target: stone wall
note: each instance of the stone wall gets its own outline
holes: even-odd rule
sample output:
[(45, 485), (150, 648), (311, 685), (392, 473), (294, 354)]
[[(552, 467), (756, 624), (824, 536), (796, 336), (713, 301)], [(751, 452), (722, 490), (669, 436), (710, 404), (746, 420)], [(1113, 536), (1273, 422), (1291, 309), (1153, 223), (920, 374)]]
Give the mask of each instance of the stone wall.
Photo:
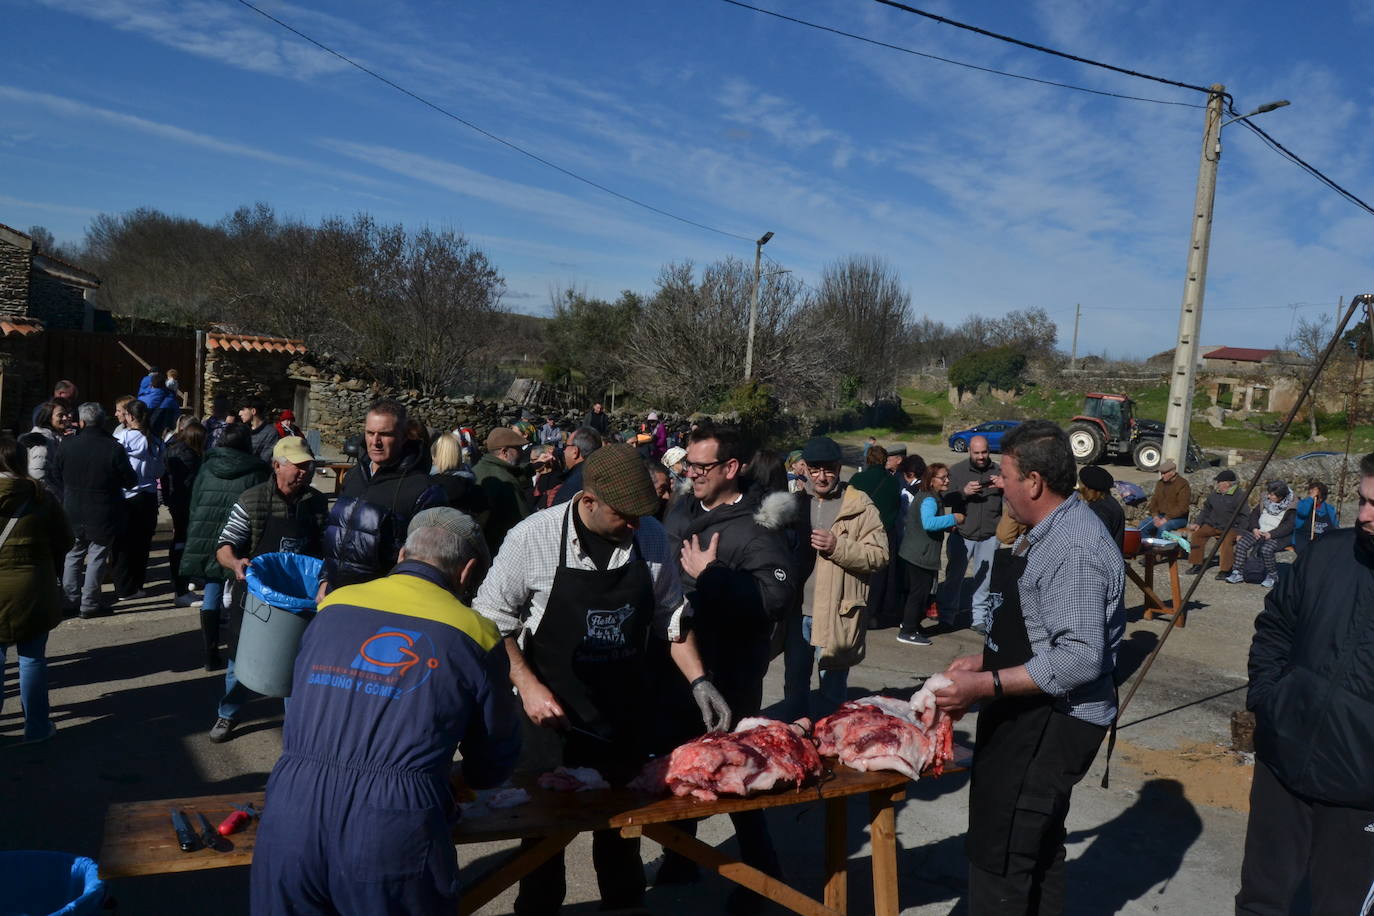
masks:
[(0, 314), (14, 316), (25, 316), (28, 312), (31, 254), (31, 250), (12, 243), (7, 233), (0, 233)]
[[(237, 409), (250, 396), (262, 396), (274, 410), (286, 408), (295, 409), (297, 387), (303, 383), (292, 377), (290, 368), (293, 357), (290, 353), (259, 352), (207, 349), (205, 356), (205, 379), (202, 415), (210, 413), (214, 396), (223, 395), (227, 397), (232, 408)], [(191, 370), (182, 370), (183, 390), (191, 391)]]
[(86, 311), (86, 302), (82, 288), (35, 270), (30, 281), (29, 315), (41, 319), (48, 328), (82, 330)]

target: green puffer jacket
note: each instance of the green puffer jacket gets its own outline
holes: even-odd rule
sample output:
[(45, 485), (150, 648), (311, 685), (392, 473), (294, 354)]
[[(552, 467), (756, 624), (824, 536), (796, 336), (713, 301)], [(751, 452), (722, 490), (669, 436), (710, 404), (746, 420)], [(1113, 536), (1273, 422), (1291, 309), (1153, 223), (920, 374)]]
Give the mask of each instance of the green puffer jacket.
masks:
[(16, 515), (19, 519), (0, 549), (0, 645), (25, 642), (47, 633), (62, 621), (58, 582), (63, 566), (63, 559), (73, 543), (73, 535), (61, 505), (31, 478), (0, 477), (0, 532)]
[(254, 455), (233, 449), (218, 447), (207, 451), (192, 488), (186, 544), (180, 568), (180, 576), (222, 582), (232, 575), (215, 560), (217, 541), (231, 509), (243, 491), (268, 479), (270, 475), (269, 467)]

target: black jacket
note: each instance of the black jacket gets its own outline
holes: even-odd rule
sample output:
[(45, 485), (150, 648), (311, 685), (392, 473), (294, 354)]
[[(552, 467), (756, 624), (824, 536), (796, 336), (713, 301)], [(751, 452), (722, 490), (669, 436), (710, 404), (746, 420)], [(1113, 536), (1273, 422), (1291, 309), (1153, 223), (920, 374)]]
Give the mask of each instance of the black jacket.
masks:
[(576, 493), (581, 491), (583, 484), (583, 469), (585, 462), (579, 462), (575, 467), (567, 471), (551, 505), (556, 506), (569, 501)]
[(1094, 512), (1103, 523), (1109, 533), (1119, 547), (1123, 546), (1125, 525), (1125, 515), (1123, 507), (1111, 492), (1105, 494), (1098, 500), (1085, 503)]
[[(1269, 531), (1270, 539), (1284, 545), (1292, 536), (1296, 522), (1296, 508), (1290, 508), (1285, 511), (1276, 527)], [(1263, 515), (1264, 498), (1260, 503), (1253, 508), (1245, 520), (1242, 533), (1252, 531), (1260, 527), (1260, 522)]]
[(174, 520), (179, 520), (183, 529), (189, 516), (193, 485), (203, 458), (183, 441), (174, 440), (166, 448), (164, 463), (164, 473), (161, 479), (162, 501), (168, 508)]
[(1255, 634), (1250, 653), (1247, 707), (1256, 714), (1255, 753), (1292, 792), (1308, 799), (1340, 806), (1374, 810), (1374, 556), (1355, 528), (1329, 532), (1306, 549), (1269, 595), (1255, 622)]
[(389, 573), (405, 540), (410, 520), (425, 508), (447, 505), (445, 492), (430, 479), (430, 455), (414, 440), (406, 440), (399, 460), (373, 471), (371, 462), (366, 458), (348, 474), (330, 514), (325, 533), (324, 576), (333, 588), (373, 580)]
[(137, 485), (137, 478), (123, 446), (103, 429), (87, 426), (71, 437), (58, 449), (51, 473), (54, 483), (63, 494), (63, 504), (75, 537), (106, 545), (111, 544), (124, 527), (125, 504), (123, 490)]
[(480, 522), (484, 521), (489, 506), (486, 495), (470, 473), (440, 473), (430, 475), (430, 481), (443, 491), (446, 505), (464, 512)]
[(1232, 528), (1243, 532), (1249, 515), (1243, 507), (1244, 491), (1238, 487), (1225, 494), (1214, 491), (1207, 496), (1203, 506), (1195, 521), (1198, 526), (1207, 525), (1222, 531), (1239, 505), (1241, 509), (1236, 515)]
[(583, 423), (584, 426), (594, 429), (604, 438), (608, 436), (609, 432), (609, 415), (603, 411), (600, 415), (590, 410), (585, 417)]

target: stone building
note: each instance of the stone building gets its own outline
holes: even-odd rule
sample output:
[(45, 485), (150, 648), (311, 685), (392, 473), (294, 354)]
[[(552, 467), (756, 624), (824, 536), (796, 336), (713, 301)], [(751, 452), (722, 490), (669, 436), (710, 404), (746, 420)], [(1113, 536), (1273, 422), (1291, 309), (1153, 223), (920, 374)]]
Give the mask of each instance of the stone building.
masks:
[(92, 330), (95, 312), (89, 295), (100, 286), (100, 280), (95, 274), (41, 251), (29, 236), (0, 223), (0, 316), (37, 318), (45, 328), (84, 330)]

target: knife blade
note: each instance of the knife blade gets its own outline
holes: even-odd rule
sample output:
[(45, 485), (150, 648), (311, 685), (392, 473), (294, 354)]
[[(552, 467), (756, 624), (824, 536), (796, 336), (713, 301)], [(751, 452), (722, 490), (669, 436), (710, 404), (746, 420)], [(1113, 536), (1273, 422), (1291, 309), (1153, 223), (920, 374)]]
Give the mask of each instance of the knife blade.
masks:
[(569, 730), (583, 735), (609, 744), (614, 743), (611, 739), (582, 728), (576, 726), (568, 725)]
[(186, 852), (194, 851), (198, 846), (197, 838), (184, 814), (179, 810), (171, 809), (171, 818), (181, 851)]
[(200, 841), (206, 848), (215, 849), (218, 847), (220, 837), (211, 823), (202, 812), (197, 811), (196, 815), (199, 820), (202, 832), (200, 836)]

